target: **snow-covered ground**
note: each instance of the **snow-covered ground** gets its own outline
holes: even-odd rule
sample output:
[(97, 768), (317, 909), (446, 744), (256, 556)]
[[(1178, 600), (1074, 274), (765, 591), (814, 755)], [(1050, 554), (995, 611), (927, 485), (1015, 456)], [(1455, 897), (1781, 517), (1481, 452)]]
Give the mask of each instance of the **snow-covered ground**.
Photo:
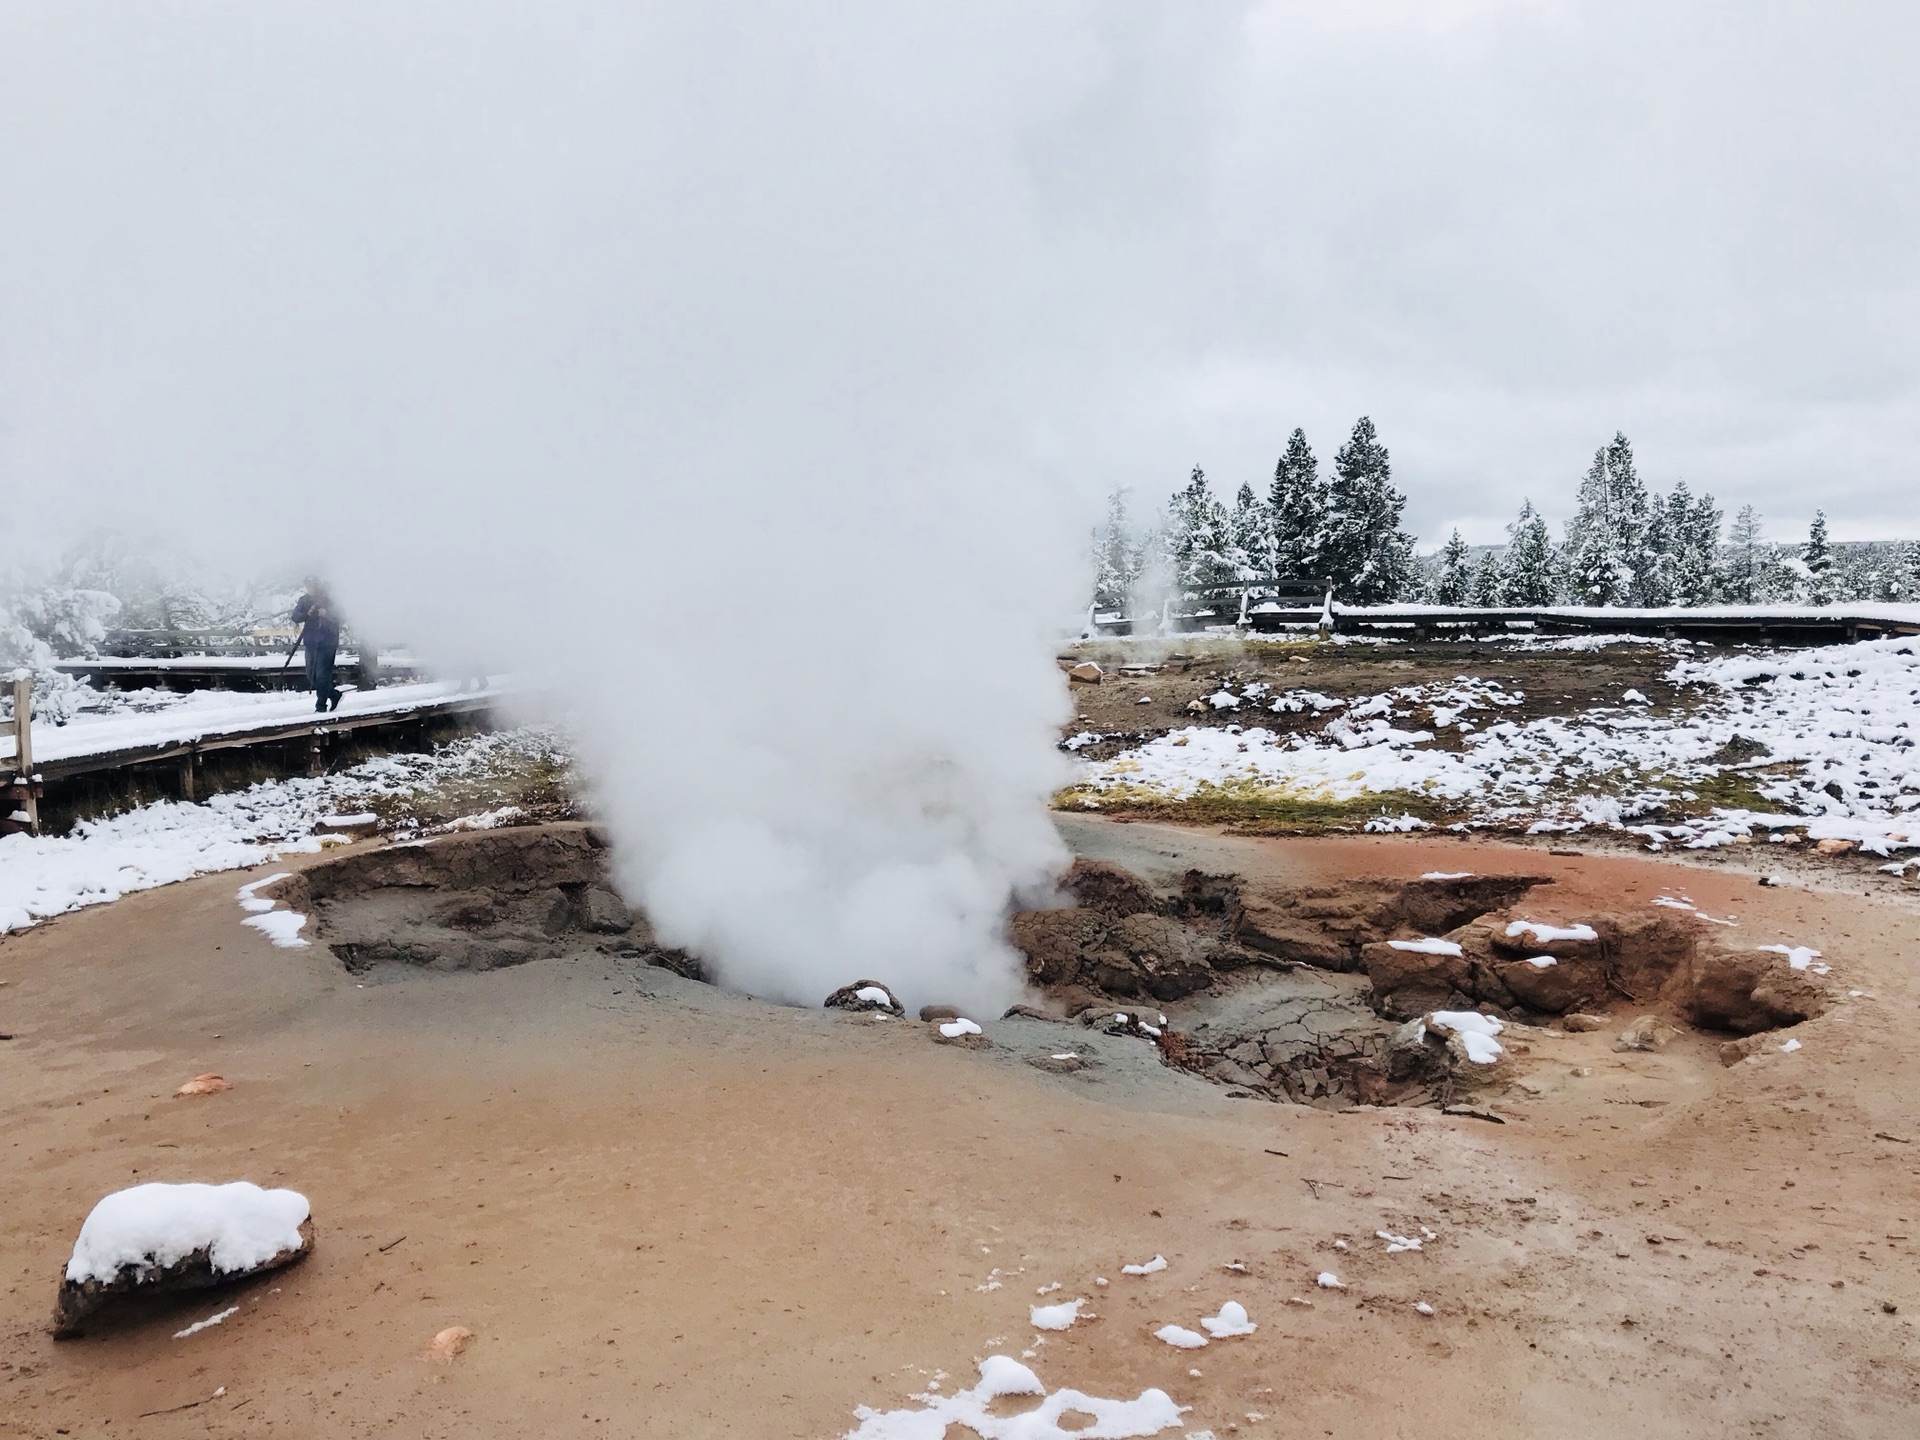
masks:
[[(558, 745), (550, 730), (527, 728), (475, 736), (427, 753), (386, 755), (334, 775), (276, 780), (214, 796), (204, 803), (161, 802), (106, 819), (80, 823), (70, 835), (58, 837), (17, 834), (0, 837), (0, 933), (28, 926), (41, 919), (201, 874), (254, 866), (286, 853), (317, 851), (323, 842), (313, 833), (321, 818), (363, 809), (378, 796), (404, 796), (450, 780), (483, 774), (513, 756), (555, 754)], [(513, 817), (496, 811), (467, 818), (462, 824), (479, 827)]]
[[(1521, 823), (1538, 832), (1601, 826), (1630, 829), (1656, 844), (1725, 845), (1757, 829), (1853, 840), (1877, 854), (1920, 843), (1920, 639), (1891, 639), (1802, 650), (1748, 650), (1704, 660), (1679, 659), (1666, 677), (1687, 692), (1688, 704), (1655, 708), (1638, 691), (1624, 690), (1619, 703), (1564, 716), (1510, 718), (1526, 697), (1498, 681), (1462, 676), (1343, 702), (1306, 690), (1276, 692), (1257, 684), (1213, 697), (1213, 706), (1246, 717), (1240, 726), (1180, 729), (1088, 768), (1070, 798), (1083, 804), (1190, 799), (1210, 787), (1239, 795), (1346, 801), (1389, 792), (1409, 792), (1471, 817), (1462, 823)], [(1260, 711), (1330, 716), (1313, 732), (1280, 735), (1258, 724)], [(1764, 799), (1768, 806), (1713, 806), (1700, 787), (1733, 780)], [(1383, 812), (1370, 829), (1419, 828), (1418, 818)], [(1686, 818), (1653, 820), (1662, 811), (1688, 812)]]
[[(32, 734), (34, 759), (39, 763), (139, 747), (172, 745), (258, 727), (301, 723), (316, 715), (310, 692), (143, 691), (93, 691), (68, 723), (56, 726), (36, 722)], [(342, 718), (403, 711), (462, 695), (462, 682), (424, 682), (347, 691), (335, 716)], [(10, 760), (16, 747), (10, 731), (0, 734), (0, 760)], [(502, 693), (491, 685), (485, 691), (464, 691), (470, 695), (492, 697)]]

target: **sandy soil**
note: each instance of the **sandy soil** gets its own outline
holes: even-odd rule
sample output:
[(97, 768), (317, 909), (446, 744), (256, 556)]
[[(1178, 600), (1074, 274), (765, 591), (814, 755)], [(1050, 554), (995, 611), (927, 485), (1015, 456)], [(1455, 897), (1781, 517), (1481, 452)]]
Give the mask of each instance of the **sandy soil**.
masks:
[[(841, 1436), (857, 1404), (899, 1405), (929, 1382), (968, 1384), (976, 1357), (1029, 1350), (1044, 1381), (1116, 1396), (1156, 1384), (1190, 1407), (1187, 1427), (1243, 1436), (1909, 1436), (1919, 1431), (1920, 1047), (1915, 1041), (1920, 919), (1908, 902), (1626, 856), (1563, 858), (1488, 842), (1377, 838), (1260, 841), (1078, 819), (1076, 844), (1178, 868), (1196, 854), (1300, 880), (1466, 868), (1556, 873), (1540, 908), (1561, 919), (1679, 889), (1754, 940), (1817, 944), (1852, 998), (1796, 1032), (1804, 1048), (1721, 1068), (1714, 1037), (1688, 1035), (1660, 1054), (1616, 1054), (1610, 1032), (1540, 1041), (1498, 1124), (1413, 1110), (1330, 1113), (1247, 1101), (1157, 1066), (1144, 1043), (1100, 1038), (1103, 1065), (1082, 1075), (1045, 1075), (1023, 1059), (1087, 1032), (1012, 1021), (985, 1053), (934, 1045), (918, 1024), (779, 1009), (601, 958), (361, 985), (318, 948), (279, 951), (241, 924), (229, 875), (150, 892), (0, 941), (0, 1097), (7, 1175), (0, 1197), (0, 1436)], [(44, 1326), (78, 1224), (101, 1193), (144, 1179), (232, 1179), (293, 1184), (313, 1199), (318, 1239), (313, 1259), (245, 1289), (233, 1319), (183, 1341), (172, 1332), (234, 1301), (204, 1297), (150, 1322), (56, 1345)], [(1191, 1327), (1230, 1297), (1248, 1305), (1258, 1333), (1183, 1353), (1151, 1338), (1169, 1320)], [(1055, 1280), (1099, 1315), (1038, 1345), (1026, 1309)], [(445, 1367), (419, 1358), (434, 1332), (460, 1323), (477, 1339)], [(174, 1100), (174, 1086), (207, 1069), (235, 1082), (228, 1094)], [(1375, 1230), (1439, 1233), (1423, 1252), (1386, 1255)], [(1159, 1252), (1170, 1267), (1143, 1280), (1118, 1269)]]

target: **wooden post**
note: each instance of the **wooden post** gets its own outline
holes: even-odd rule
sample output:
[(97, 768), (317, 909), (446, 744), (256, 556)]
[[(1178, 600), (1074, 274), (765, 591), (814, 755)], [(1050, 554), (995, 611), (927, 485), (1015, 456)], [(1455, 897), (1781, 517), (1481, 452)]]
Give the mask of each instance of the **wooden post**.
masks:
[(31, 739), (31, 707), (33, 684), (30, 672), (17, 675), (13, 683), (15, 754), (15, 775), (10, 796), (5, 801), (9, 820), (17, 813), (25, 816), (24, 822), (29, 833), (37, 834), (39, 825)]

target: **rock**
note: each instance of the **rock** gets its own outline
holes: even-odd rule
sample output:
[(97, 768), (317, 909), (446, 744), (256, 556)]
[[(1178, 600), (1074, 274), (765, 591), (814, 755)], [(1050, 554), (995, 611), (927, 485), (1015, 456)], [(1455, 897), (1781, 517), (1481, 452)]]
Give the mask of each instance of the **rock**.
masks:
[(1654, 1015), (1642, 1015), (1630, 1023), (1617, 1039), (1615, 1049), (1625, 1051), (1657, 1051), (1663, 1049), (1679, 1032)]
[(1430, 1082), (1444, 1078), (1449, 1068), (1445, 1043), (1442, 1037), (1428, 1030), (1423, 1016), (1406, 1021), (1388, 1040), (1384, 1061), (1387, 1075), (1390, 1080)]
[(582, 928), (595, 933), (611, 934), (624, 933), (633, 926), (633, 917), (627, 905), (618, 895), (603, 887), (591, 886), (584, 891), (579, 904), (579, 920)]
[(423, 1358), (438, 1363), (450, 1363), (466, 1346), (473, 1339), (473, 1332), (465, 1326), (451, 1326), (437, 1333), (426, 1347)]
[(991, 1042), (985, 1037), (977, 1023), (963, 1016), (936, 1024), (932, 1028), (931, 1037), (937, 1043), (959, 1046), (963, 1048), (976, 1049), (991, 1048)]
[(1068, 1051), (1031, 1057), (1028, 1063), (1049, 1073), (1060, 1074), (1070, 1074), (1091, 1068), (1096, 1062), (1087, 1054)]
[(1097, 684), (1103, 680), (1103, 671), (1099, 665), (1090, 661), (1084, 661), (1069, 668), (1067, 673), (1071, 681), (1080, 683)]
[(210, 1247), (198, 1249), (169, 1264), (137, 1263), (122, 1265), (112, 1278), (76, 1282), (63, 1278), (56, 1301), (56, 1310), (51, 1332), (57, 1340), (79, 1335), (101, 1318), (132, 1318), (153, 1309), (154, 1303), (177, 1295), (229, 1285), (304, 1260), (314, 1246), (311, 1217), (299, 1224), (297, 1245), (277, 1252), (254, 1265), (230, 1270), (215, 1270)]
[(1849, 853), (1859, 848), (1857, 841), (1833, 837), (1818, 840), (1814, 846), (1816, 853), (1828, 856), (1836, 856)]
[(951, 1021), (960, 1018), (962, 1013), (957, 1006), (945, 1005), (930, 1005), (922, 1006), (919, 1012), (919, 1019), (923, 1022)]
[[(1000, 1017), (1004, 1020), (1018, 1018), (1023, 1018), (1055, 1024), (1067, 1023), (1063, 1017), (1035, 1006), (1024, 1004), (1015, 1004), (1008, 1007)], [(923, 1012), (923, 1019), (927, 1018)]]
[(823, 1003), (824, 1007), (860, 1012), (869, 1011), (886, 1011), (897, 1016), (904, 1016), (904, 1007), (889, 988), (874, 980), (862, 979), (842, 987), (829, 995)]
[(363, 838), (377, 834), (379, 829), (379, 818), (369, 811), (360, 813), (323, 816), (315, 822), (314, 833), (319, 836), (334, 835), (356, 838)]
[(1565, 1030), (1576, 1033), (1584, 1033), (1598, 1031), (1606, 1028), (1609, 1023), (1608, 1017), (1597, 1014), (1578, 1012), (1563, 1015), (1562, 1024)]
[(176, 1097), (189, 1097), (216, 1094), (232, 1089), (231, 1083), (217, 1073), (205, 1073), (192, 1078), (179, 1087), (175, 1093)]

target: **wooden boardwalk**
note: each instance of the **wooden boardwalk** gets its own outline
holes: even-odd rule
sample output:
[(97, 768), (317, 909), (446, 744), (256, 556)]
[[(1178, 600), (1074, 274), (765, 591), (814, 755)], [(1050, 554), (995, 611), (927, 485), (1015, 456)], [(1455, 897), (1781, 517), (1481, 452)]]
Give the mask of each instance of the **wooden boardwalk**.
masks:
[[(145, 767), (167, 771), (169, 792), (187, 801), (201, 798), (201, 763), (240, 750), (281, 748), (274, 767), (288, 773), (323, 774), (331, 755), (352, 742), (374, 740), (397, 744), (424, 736), (431, 726), (449, 721), (485, 724), (504, 692), (495, 686), (471, 691), (452, 683), (428, 683), (349, 692), (337, 713), (315, 713), (306, 694), (288, 698), (261, 696), (227, 706), (190, 706), (64, 726), (35, 724), (22, 738), (15, 723), (0, 732), (0, 829), (38, 827), (38, 802), (48, 789)], [(30, 762), (24, 773), (19, 761), (23, 737)]]

